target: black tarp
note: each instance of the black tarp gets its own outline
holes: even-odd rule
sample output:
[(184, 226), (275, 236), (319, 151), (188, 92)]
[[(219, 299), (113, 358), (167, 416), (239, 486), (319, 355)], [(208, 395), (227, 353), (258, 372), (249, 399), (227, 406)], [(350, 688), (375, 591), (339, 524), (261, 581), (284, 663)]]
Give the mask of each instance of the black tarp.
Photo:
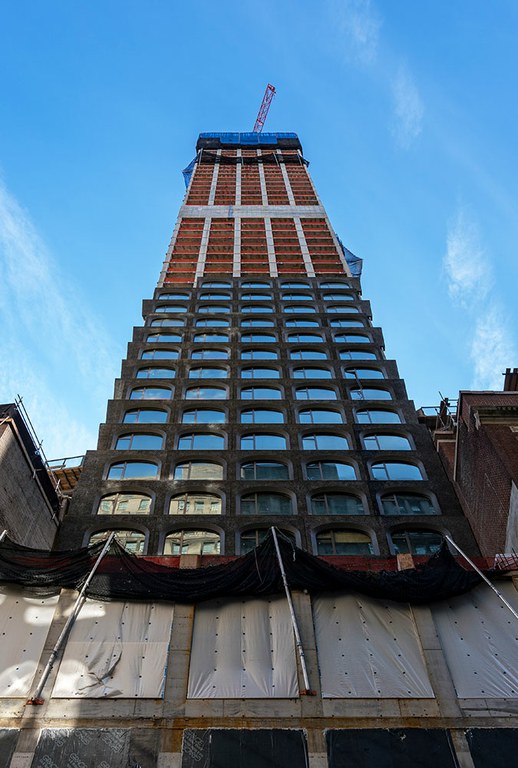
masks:
[(511, 768), (518, 763), (518, 728), (475, 728), (466, 731), (466, 736), (475, 767), (476, 768)]
[(308, 758), (305, 737), (302, 730), (289, 729), (244, 729), (240, 730), (226, 729), (186, 729), (183, 736), (181, 768), (308, 768)]
[(98, 768), (106, 766), (110, 768), (156, 768), (159, 748), (160, 733), (157, 729), (135, 728), (131, 729), (103, 728), (70, 728), (66, 729), (43, 729), (36, 748), (31, 768)]
[(0, 768), (9, 768), (12, 756), (14, 752), (18, 737), (19, 731), (16, 729), (0, 729)]
[[(127, 553), (120, 545), (115, 544), (90, 583), (87, 596), (103, 600), (111, 599), (155, 600), (191, 603), (221, 597), (270, 595), (282, 593), (283, 584), (271, 532), (255, 550), (230, 562), (198, 569), (182, 569), (163, 566)], [(279, 543), (289, 585), (293, 589), (313, 592), (328, 591), (356, 591), (373, 597), (417, 604), (424, 604), (462, 594), (481, 582), (478, 575), (461, 567), (445, 546), (422, 566), (397, 572), (347, 571), (336, 568), (321, 559), (293, 546), (290, 540), (278, 533)], [(84, 581), (103, 545), (69, 552), (47, 553), (20, 547), (9, 541), (0, 544), (0, 580), (30, 586), (54, 588), (59, 587), (79, 588)]]
[(459, 768), (457, 760), (448, 731), (439, 729), (365, 729), (331, 730), (326, 733), (329, 768)]

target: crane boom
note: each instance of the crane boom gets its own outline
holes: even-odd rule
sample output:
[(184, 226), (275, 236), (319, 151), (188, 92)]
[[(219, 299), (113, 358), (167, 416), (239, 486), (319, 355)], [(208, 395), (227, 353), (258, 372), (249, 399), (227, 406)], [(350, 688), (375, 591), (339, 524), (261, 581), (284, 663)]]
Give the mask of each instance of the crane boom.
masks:
[(268, 84), (256, 119), (253, 130), (254, 133), (259, 133), (262, 131), (271, 103), (276, 91), (274, 85)]

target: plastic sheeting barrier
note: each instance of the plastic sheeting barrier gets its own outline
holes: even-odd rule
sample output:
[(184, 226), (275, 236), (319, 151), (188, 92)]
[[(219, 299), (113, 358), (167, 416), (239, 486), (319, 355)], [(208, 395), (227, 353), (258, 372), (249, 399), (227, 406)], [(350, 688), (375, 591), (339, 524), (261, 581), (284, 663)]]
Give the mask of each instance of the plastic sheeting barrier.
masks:
[[(482, 586), (470, 593), (433, 607), (433, 614), (441, 643), (459, 698), (518, 698), (518, 630), (515, 618), (489, 587)], [(512, 606), (518, 609), (518, 594), (511, 583), (499, 583), (499, 589)]]
[(0, 661), (0, 697), (26, 697), (29, 693), (55, 611), (59, 595), (43, 598), (29, 596), (22, 588), (0, 586), (0, 635), (2, 639), (2, 647)]
[(163, 696), (165, 674), (173, 614), (172, 606), (143, 603), (101, 602), (86, 600), (68, 638), (52, 696), (59, 698), (135, 698), (159, 698)]
[(0, 768), (9, 768), (14, 750), (17, 742), (19, 731), (16, 729), (0, 729)]
[(226, 600), (217, 600), (197, 605), (195, 616), (188, 687), (188, 698), (291, 698), (299, 696), (293, 634), (288, 605), (284, 597), (270, 599)]
[(31, 768), (102, 768), (126, 768), (129, 764), (130, 731), (121, 729), (43, 729), (36, 748)]
[(270, 730), (261, 729), (253, 730), (222, 730), (212, 729), (206, 730), (190, 729), (184, 731), (181, 768), (255, 768), (309, 768), (305, 736), (301, 730), (276, 729)]
[(380, 601), (357, 595), (335, 596), (318, 596), (313, 602), (315, 628), (321, 678), (322, 694), (324, 698), (433, 698), (434, 694), (427, 673), (417, 632), (410, 609), (400, 604)]
[(419, 729), (372, 729), (330, 730), (326, 734), (329, 764), (329, 768), (458, 768), (458, 763), (447, 731), (438, 729)]
[(476, 768), (509, 768), (516, 764), (518, 752), (518, 728), (477, 728), (466, 731), (466, 736), (475, 767)]

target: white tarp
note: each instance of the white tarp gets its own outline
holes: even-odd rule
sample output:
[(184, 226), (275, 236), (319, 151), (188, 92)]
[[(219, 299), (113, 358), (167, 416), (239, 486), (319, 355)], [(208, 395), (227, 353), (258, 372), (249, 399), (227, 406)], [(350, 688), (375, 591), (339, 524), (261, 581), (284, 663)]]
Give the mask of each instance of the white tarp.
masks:
[[(459, 698), (497, 698), (518, 697), (518, 643), (517, 620), (489, 587), (484, 585), (464, 595), (438, 604), (432, 608), (435, 621), (441, 643)], [(512, 584), (499, 582), (497, 587), (512, 606), (518, 610), (518, 594)]]
[(433, 698), (434, 694), (427, 673), (415, 624), (409, 606), (357, 595), (330, 595), (317, 597), (313, 602), (314, 620), (321, 678), (322, 694), (323, 698)]
[(0, 697), (27, 697), (42, 653), (58, 600), (59, 595), (43, 598), (29, 597), (21, 587), (1, 586), (0, 591), (0, 632), (1, 642), (0, 665)]
[(149, 603), (101, 602), (93, 600), (87, 600), (74, 624), (67, 643), (52, 695), (58, 698), (103, 698), (158, 698), (162, 697), (173, 614), (173, 606)]
[(299, 696), (293, 634), (287, 599), (280, 597), (271, 599), (217, 600), (201, 603), (196, 607), (187, 698), (291, 698)]

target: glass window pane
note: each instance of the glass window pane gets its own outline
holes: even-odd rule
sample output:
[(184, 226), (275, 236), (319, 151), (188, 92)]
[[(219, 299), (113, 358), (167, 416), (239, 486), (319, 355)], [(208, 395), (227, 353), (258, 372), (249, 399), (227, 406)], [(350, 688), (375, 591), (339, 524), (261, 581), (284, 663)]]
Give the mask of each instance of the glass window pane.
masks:
[(245, 435), (241, 437), (240, 445), (242, 450), (282, 450), (286, 449), (286, 438), (283, 436), (264, 433), (253, 434)]
[(196, 327), (221, 328), (230, 326), (228, 320), (212, 318), (208, 318), (206, 319), (198, 319), (195, 324), (195, 328)]
[(286, 327), (299, 327), (297, 328), (306, 327), (312, 327), (314, 328), (319, 327), (319, 323), (316, 321), (303, 318), (299, 319), (290, 319), (286, 320)]
[(443, 539), (442, 535), (436, 532), (420, 530), (408, 530), (392, 533), (391, 537), (395, 552), (398, 554), (403, 553), (410, 553), (414, 555), (431, 555), (440, 549)]
[(187, 307), (182, 305), (158, 305), (155, 310), (156, 312), (165, 313), (182, 313), (187, 311)]
[(259, 424), (280, 423), (284, 423), (284, 416), (283, 412), (266, 409), (253, 409), (251, 410), (242, 411), (241, 416), (241, 423), (255, 423)]
[(268, 342), (276, 342), (277, 340), (275, 334), (263, 333), (247, 333), (241, 335), (241, 342), (251, 342), (255, 343)]
[(298, 388), (296, 391), (296, 399), (301, 399), (308, 400), (313, 399), (336, 400), (337, 396), (335, 391), (327, 388), (308, 387), (306, 388)]
[(181, 436), (178, 441), (178, 449), (213, 450), (222, 450), (224, 447), (224, 437), (220, 435), (216, 435), (208, 433), (195, 433)]
[(198, 309), (198, 313), (215, 313), (213, 314), (230, 313), (231, 310), (229, 306), (214, 304), (216, 305), (200, 305)]
[(331, 320), (330, 325), (332, 327), (344, 328), (349, 327), (363, 327), (363, 322), (359, 320), (349, 320), (341, 318)]
[(259, 400), (263, 399), (268, 400), (278, 400), (282, 399), (282, 395), (281, 391), (273, 388), (261, 387), (250, 387), (241, 389), (241, 399), (248, 400)]
[(362, 502), (359, 498), (350, 494), (332, 493), (320, 493), (312, 496), (311, 501), (311, 510), (312, 514), (323, 515), (363, 515), (365, 512)]
[(130, 449), (135, 450), (161, 450), (163, 445), (163, 440), (162, 436), (142, 433), (134, 434), (123, 435), (118, 438), (116, 442), (115, 449), (124, 450)]
[(136, 409), (125, 412), (123, 423), (166, 423), (168, 415), (166, 411), (148, 409)]
[(151, 498), (145, 494), (135, 493), (116, 493), (103, 496), (98, 507), (97, 513), (101, 515), (108, 514), (112, 515), (117, 514), (141, 514), (146, 515), (150, 513), (151, 509)]
[(136, 378), (154, 379), (175, 378), (175, 369), (161, 368), (150, 367), (146, 368), (138, 369)]
[(344, 370), (344, 374), (345, 378), (361, 379), (365, 379), (384, 378), (384, 372), (378, 369), (368, 368), (348, 368)]
[(354, 467), (348, 464), (333, 462), (321, 461), (323, 462), (315, 462), (308, 464), (306, 473), (308, 480), (356, 480), (356, 475)]
[(375, 433), (363, 437), (364, 447), (369, 450), (411, 450), (412, 446), (407, 438), (399, 435)]
[(240, 324), (242, 328), (261, 327), (273, 327), (274, 323), (272, 320), (260, 318), (257, 319), (247, 318), (242, 320)]
[(386, 461), (371, 465), (371, 473), (374, 480), (423, 480), (421, 470), (417, 466), (410, 464)]
[(340, 350), (339, 355), (340, 359), (350, 360), (377, 359), (377, 355), (373, 352), (368, 351), (364, 350)]
[(211, 400), (226, 399), (226, 390), (216, 387), (192, 387), (186, 390), (186, 399), (204, 399)]
[(283, 313), (295, 313), (316, 314), (316, 308), (310, 305), (303, 306), (299, 305), (289, 305), (289, 304), (283, 307)]
[(150, 326), (153, 327), (175, 327), (184, 326), (185, 322), (183, 319), (175, 318), (159, 318), (151, 321)]
[(228, 377), (228, 372), (225, 368), (207, 367), (195, 367), (189, 370), (188, 378), (191, 379), (210, 378), (213, 379), (223, 379)]
[(146, 342), (163, 342), (170, 343), (181, 342), (182, 338), (179, 334), (161, 333), (155, 333), (147, 335)]
[(384, 495), (382, 498), (382, 513), (385, 515), (431, 515), (436, 514), (435, 508), (427, 497), (416, 494), (398, 493)]
[(207, 409), (196, 409), (194, 410), (189, 410), (184, 412), (182, 416), (182, 423), (203, 424), (208, 424), (225, 423), (225, 414), (223, 411)]
[(202, 359), (211, 360), (223, 359), (225, 360), (229, 358), (229, 353), (227, 350), (213, 349), (207, 348), (209, 349), (196, 349), (192, 351), (191, 355), (191, 359), (196, 360)]
[(392, 411), (384, 410), (367, 409), (356, 412), (356, 418), (358, 423), (386, 424), (393, 423), (401, 423), (401, 420), (398, 414)]
[(220, 539), (219, 535), (211, 531), (191, 530), (175, 531), (166, 537), (164, 547), (164, 555), (183, 555), (187, 554), (194, 555), (214, 555), (220, 553)]
[(256, 493), (242, 496), (241, 501), (241, 514), (254, 515), (288, 515), (292, 513), (291, 502), (290, 498), (282, 494), (268, 493)]
[(339, 412), (335, 411), (319, 409), (312, 409), (299, 412), (299, 423), (306, 424), (310, 423), (319, 424), (324, 424), (343, 423), (342, 415)]
[(171, 498), (169, 506), (169, 514), (175, 515), (196, 514), (202, 514), (206, 515), (215, 514), (221, 514), (221, 499), (213, 494), (189, 492), (184, 494), (176, 495)]
[(241, 465), (240, 478), (247, 480), (285, 480), (289, 479), (288, 468), (283, 464), (276, 462), (249, 462)]
[(372, 545), (368, 535), (357, 531), (341, 530), (336, 530), (320, 532), (317, 536), (317, 551), (319, 555), (368, 555), (373, 553)]
[(388, 400), (392, 399), (391, 393), (387, 390), (376, 388), (360, 388), (356, 389), (350, 389), (350, 396), (352, 400)]
[(177, 359), (180, 353), (176, 350), (162, 349), (151, 349), (149, 350), (144, 350), (141, 355), (141, 359)]
[(205, 289), (206, 288), (227, 288), (231, 287), (229, 282), (225, 281), (210, 281), (205, 283), (201, 286)]
[(302, 379), (329, 379), (333, 378), (333, 373), (328, 370), (323, 368), (309, 367), (299, 367), (293, 369), (293, 378)]
[(107, 475), (108, 479), (151, 479), (157, 477), (158, 473), (158, 467), (155, 463), (141, 462), (133, 462), (129, 461), (115, 464), (112, 464)]
[(302, 437), (302, 445), (304, 450), (348, 450), (349, 447), (347, 439), (343, 436), (328, 434), (315, 434), (311, 435), (306, 435)]
[(200, 333), (195, 335), (193, 341), (196, 343), (204, 342), (208, 343), (219, 342), (228, 342), (229, 338), (227, 334), (221, 333), (215, 333), (207, 332), (205, 333)]
[(241, 378), (245, 378), (262, 379), (266, 378), (269, 379), (275, 379), (280, 378), (280, 372), (273, 368), (265, 368), (254, 367), (252, 368), (246, 368), (242, 369), (241, 374)]
[(191, 462), (184, 462), (177, 465), (174, 472), (174, 479), (181, 480), (223, 480), (223, 467), (216, 463), (201, 461), (193, 461)]

